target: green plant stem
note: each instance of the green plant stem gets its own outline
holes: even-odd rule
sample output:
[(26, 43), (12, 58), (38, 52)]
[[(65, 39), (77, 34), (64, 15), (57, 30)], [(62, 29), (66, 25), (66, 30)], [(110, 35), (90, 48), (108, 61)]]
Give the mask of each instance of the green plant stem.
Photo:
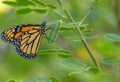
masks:
[(114, 10), (116, 17), (119, 29), (120, 29), (120, 11), (119, 13), (120, 8), (119, 4), (119, 0), (115, 0)]
[[(84, 45), (90, 56), (93, 61), (98, 69), (101, 71), (100, 65), (99, 64), (91, 50), (88, 44), (87, 45), (87, 41), (86, 41), (84, 36), (80, 29), (79, 28), (79, 27), (76, 28), (77, 32), (78, 34), (79, 32), (79, 37)], [(59, 0), (57, 0), (57, 1), (65, 13), (69, 19), (70, 21), (74, 23), (75, 21), (71, 15), (64, 7), (62, 4), (63, 3)], [(85, 16), (83, 18), (81, 22), (81, 24), (82, 24), (84, 20), (85, 20), (88, 15), (90, 11), (90, 9)]]

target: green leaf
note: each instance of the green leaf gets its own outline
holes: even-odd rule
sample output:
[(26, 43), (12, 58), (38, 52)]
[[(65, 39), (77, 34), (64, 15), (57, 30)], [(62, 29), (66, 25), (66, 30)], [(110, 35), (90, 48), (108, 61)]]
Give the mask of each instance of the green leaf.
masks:
[(99, 73), (99, 72), (98, 68), (91, 68), (87, 71), (90, 73), (95, 74)]
[(72, 56), (71, 55), (63, 54), (59, 54), (56, 56), (63, 58), (71, 58)]
[[(99, 36), (95, 35), (87, 35), (89, 34), (83, 36), (87, 39), (95, 39)], [(76, 37), (74, 36), (72, 37), (68, 37), (70, 40), (75, 41), (81, 41), (77, 35)]]
[(72, 72), (68, 74), (70, 77), (77, 78), (81, 78), (79, 77), (83, 76), (83, 73), (81, 72)]
[(106, 36), (104, 37), (110, 41), (115, 42), (120, 42), (120, 35), (119, 34), (111, 33), (107, 33), (103, 36)]
[(32, 10), (29, 8), (23, 8), (19, 9), (15, 12), (18, 14), (27, 14), (31, 12)]
[(85, 27), (89, 25), (87, 24), (81, 24), (81, 22), (73, 22), (75, 23), (71, 22), (73, 23), (69, 22), (71, 23), (64, 24), (71, 27), (76, 27), (74, 26), (79, 27), (81, 28), (79, 29), (85, 28), (87, 28)]
[(57, 50), (41, 50), (38, 52), (43, 54), (50, 53), (54, 53), (55, 52), (67, 54), (71, 54), (71, 52), (69, 51), (63, 50), (59, 50), (55, 49)]
[(24, 4), (29, 5), (36, 6), (32, 1), (28, 0), (15, 0), (20, 4)]
[(92, 31), (92, 29), (83, 29), (85, 30), (82, 29), (81, 31), (86, 34), (87, 33), (93, 32)]
[(76, 26), (81, 25), (81, 22), (73, 22), (75, 23), (71, 22), (73, 23), (68, 23), (65, 25), (72, 26)]
[(71, 51), (63, 50), (59, 50), (57, 51), (63, 53), (68, 54), (72, 54), (72, 52)]
[(61, 13), (58, 9), (54, 9), (53, 12), (57, 15), (63, 18), (67, 19), (67, 17)]
[(11, 79), (13, 80), (9, 80), (6, 82), (16, 82), (18, 81)]
[(101, 61), (103, 62), (101, 63), (109, 65), (111, 64), (118, 63), (120, 60), (120, 59), (116, 58), (107, 58)]
[(47, 5), (39, 0), (32, 0), (37, 4), (45, 7)]
[(55, 26), (50, 33), (48, 41), (48, 43), (53, 43), (55, 40), (59, 31), (60, 26), (61, 22), (58, 22)]
[(51, 82), (50, 79), (46, 78), (38, 78), (38, 82)]
[(47, 4), (45, 5), (53, 9), (55, 9), (57, 8), (53, 5), (51, 4)]
[(61, 82), (59, 78), (52, 76), (48, 78), (53, 82)]
[(22, 6), (17, 3), (12, 1), (3, 1), (3, 3), (11, 6)]
[(48, 20), (45, 22), (49, 25), (50, 24), (55, 24), (59, 22), (62, 22), (62, 20), (57, 19), (55, 20)]
[(99, 36), (95, 35), (85, 35), (84, 37), (87, 39), (95, 39)]
[(72, 29), (68, 27), (62, 27), (64, 26), (60, 27), (60, 30), (63, 31), (68, 31)]
[(34, 12), (39, 13), (46, 13), (47, 11), (47, 9), (32, 9)]
[(82, 31), (86, 33), (87, 32), (91, 32), (91, 29), (87, 29), (87, 27), (85, 27), (89, 24), (85, 24), (79, 25), (80, 23), (81, 22), (77, 22), (73, 23), (69, 23), (65, 24), (59, 28), (61, 29), (59, 30), (67, 31), (72, 30), (75, 26), (79, 26), (80, 29)]
[(29, 5), (36, 6), (33, 2), (28, 0), (24, 0), (23, 2), (25, 2), (29, 4)]
[(71, 59), (66, 60), (62, 63), (65, 65), (73, 69), (77, 69), (81, 71), (85, 71), (89, 69), (89, 65), (88, 67), (85, 62), (77, 58), (73, 58)]
[(58, 52), (58, 50), (40, 50), (39, 53), (46, 54), (47, 53), (51, 53)]
[(22, 1), (24, 0), (20, 1), (22, 0), (18, 0), (16, 1), (3, 1), (3, 3), (11, 6), (24, 6), (33, 5), (33, 3), (29, 1), (26, 0)]
[(72, 72), (67, 75), (73, 78), (81, 79), (82, 81), (83, 82), (90, 82), (88, 81), (91, 76), (86, 73), (82, 72)]

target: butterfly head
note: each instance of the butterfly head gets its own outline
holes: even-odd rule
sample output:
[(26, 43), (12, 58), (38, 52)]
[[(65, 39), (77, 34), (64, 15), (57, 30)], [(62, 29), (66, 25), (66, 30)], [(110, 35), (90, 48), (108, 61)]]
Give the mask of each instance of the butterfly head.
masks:
[(43, 22), (41, 25), (41, 26), (44, 30), (46, 27), (46, 22)]

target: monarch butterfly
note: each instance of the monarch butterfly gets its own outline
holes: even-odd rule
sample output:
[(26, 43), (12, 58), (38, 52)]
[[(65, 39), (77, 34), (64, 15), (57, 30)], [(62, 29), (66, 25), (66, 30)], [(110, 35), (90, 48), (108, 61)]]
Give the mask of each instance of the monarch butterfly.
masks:
[(2, 40), (10, 43), (14, 45), (15, 45), (16, 50), (18, 53), (20, 55), (25, 58), (30, 59), (36, 57), (41, 43), (43, 36), (45, 33), (46, 30), (48, 30), (44, 28), (46, 28), (46, 22), (41, 23), (43, 24), (28, 24), (18, 25), (14, 27), (4, 31), (2, 34), (2, 38), (1, 38)]

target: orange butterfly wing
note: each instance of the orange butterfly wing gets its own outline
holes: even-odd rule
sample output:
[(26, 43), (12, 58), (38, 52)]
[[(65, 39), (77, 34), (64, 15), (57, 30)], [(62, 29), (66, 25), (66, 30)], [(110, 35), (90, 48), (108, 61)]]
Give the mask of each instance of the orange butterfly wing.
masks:
[(17, 25), (17, 26), (4, 31), (2, 34), (2, 40), (3, 40), (10, 43), (14, 44), (19, 55), (20, 55), (28, 59), (30, 59), (36, 56), (37, 53), (39, 49), (41, 41), (42, 41), (42, 38), (44, 34), (45, 30), (46, 23), (45, 22), (41, 24), (29, 24)]
[(35, 28), (34, 30), (30, 30), (26, 32), (23, 34), (22, 35), (19, 39), (18, 43), (19, 42), (18, 46), (16, 46), (16, 49), (19, 54), (24, 57), (28, 59), (30, 59), (36, 56), (37, 56), (38, 51), (40, 46), (41, 40), (42, 42), (43, 33), (40, 33), (41, 30), (36, 29), (38, 30), (36, 30)]
[(16, 27), (12, 28), (9, 29), (4, 31), (2, 34), (2, 39), (7, 42), (15, 44), (17, 43), (17, 39), (25, 32), (26, 32), (35, 28), (36, 29), (41, 29), (40, 25), (27, 24), (25, 25), (17, 25)]

